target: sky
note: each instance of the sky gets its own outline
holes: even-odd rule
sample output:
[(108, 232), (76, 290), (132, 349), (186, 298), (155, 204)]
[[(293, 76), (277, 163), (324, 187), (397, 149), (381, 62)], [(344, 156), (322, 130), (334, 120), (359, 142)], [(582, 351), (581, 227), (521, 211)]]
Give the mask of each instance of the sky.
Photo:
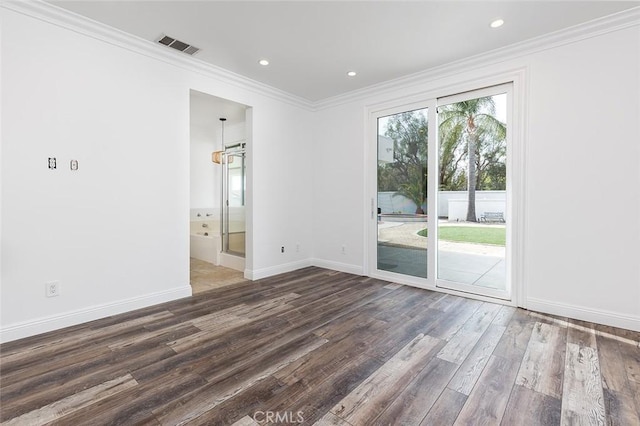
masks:
[[(507, 97), (506, 93), (502, 94), (493, 96), (494, 101), (495, 105), (495, 117), (502, 122), (506, 123), (507, 108), (506, 105)], [(389, 116), (379, 118), (378, 123), (378, 134), (384, 135), (386, 130), (388, 120), (390, 116)], [(414, 110), (422, 112), (426, 117), (427, 113), (427, 108), (419, 110)]]

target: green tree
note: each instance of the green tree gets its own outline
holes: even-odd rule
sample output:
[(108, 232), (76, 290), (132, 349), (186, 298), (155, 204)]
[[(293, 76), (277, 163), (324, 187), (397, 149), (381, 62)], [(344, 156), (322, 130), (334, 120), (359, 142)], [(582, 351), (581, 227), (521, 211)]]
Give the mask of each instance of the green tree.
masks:
[[(483, 141), (491, 141), (504, 140), (506, 135), (506, 126), (495, 117), (495, 104), (492, 97), (483, 97), (460, 102), (441, 107), (439, 111), (440, 119), (439, 129), (443, 132), (459, 135), (458, 139), (465, 151), (466, 158), (468, 202), (467, 211), (467, 221), (476, 222), (475, 199), (478, 181), (481, 176), (479, 172), (479, 163), (481, 159), (479, 152)], [(442, 138), (454, 137), (445, 134)]]
[(424, 214), (424, 210), (422, 209), (422, 205), (426, 199), (425, 189), (426, 187), (426, 175), (425, 168), (411, 164), (408, 168), (408, 173), (406, 181), (400, 184), (400, 186), (395, 195), (401, 195), (413, 201), (416, 206), (415, 214)]
[(385, 135), (394, 141), (394, 161), (383, 165), (379, 165), (378, 178), (378, 189), (386, 191), (395, 191), (397, 195), (402, 195), (414, 202), (417, 214), (424, 214), (422, 206), (426, 199), (427, 171), (427, 143), (428, 129), (427, 120), (422, 110), (416, 110), (393, 115), (388, 120)]
[(478, 150), (477, 163), (477, 190), (506, 190), (506, 142), (503, 134), (498, 134), (491, 137), (484, 137), (480, 142)]

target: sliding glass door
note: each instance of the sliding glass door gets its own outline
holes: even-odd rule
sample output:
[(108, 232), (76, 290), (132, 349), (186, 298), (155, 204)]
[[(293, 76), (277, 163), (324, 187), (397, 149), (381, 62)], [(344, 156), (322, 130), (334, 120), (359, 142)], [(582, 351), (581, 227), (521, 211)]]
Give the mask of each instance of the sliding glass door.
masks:
[(377, 269), (415, 277), (427, 278), (427, 241), (426, 237), (427, 217), (426, 212), (428, 200), (427, 194), (428, 108), (419, 108), (377, 117), (377, 213)]
[(371, 219), (375, 221), (375, 250), (371, 252), (375, 262), (372, 275), (427, 288), (438, 287), (508, 300), (511, 296), (510, 263), (511, 220), (510, 149), (511, 83), (452, 96), (428, 100), (421, 103), (374, 113), (376, 144), (376, 189), (371, 201)]
[(508, 187), (508, 94), (510, 86), (505, 85), (438, 99), (438, 137), (439, 143), (437, 251), (436, 255), (437, 269), (436, 286), (506, 299), (510, 297), (507, 269), (509, 209)]

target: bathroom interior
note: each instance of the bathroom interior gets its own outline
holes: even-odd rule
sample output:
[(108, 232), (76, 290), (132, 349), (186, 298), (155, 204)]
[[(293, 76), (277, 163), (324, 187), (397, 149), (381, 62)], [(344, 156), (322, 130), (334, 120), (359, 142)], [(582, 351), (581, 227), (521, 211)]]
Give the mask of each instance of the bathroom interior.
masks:
[(246, 180), (247, 166), (246, 155), (248, 106), (191, 89), (190, 96), (190, 277), (193, 294), (244, 280), (246, 253)]

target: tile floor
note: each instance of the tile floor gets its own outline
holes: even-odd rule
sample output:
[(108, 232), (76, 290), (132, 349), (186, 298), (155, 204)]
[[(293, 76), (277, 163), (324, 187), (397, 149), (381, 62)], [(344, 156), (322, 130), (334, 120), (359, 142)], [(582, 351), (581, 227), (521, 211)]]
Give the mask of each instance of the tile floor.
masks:
[(190, 281), (192, 288), (194, 294), (241, 282), (247, 281), (244, 277), (242, 272), (220, 266), (216, 266), (210, 263), (194, 258), (190, 258)]

